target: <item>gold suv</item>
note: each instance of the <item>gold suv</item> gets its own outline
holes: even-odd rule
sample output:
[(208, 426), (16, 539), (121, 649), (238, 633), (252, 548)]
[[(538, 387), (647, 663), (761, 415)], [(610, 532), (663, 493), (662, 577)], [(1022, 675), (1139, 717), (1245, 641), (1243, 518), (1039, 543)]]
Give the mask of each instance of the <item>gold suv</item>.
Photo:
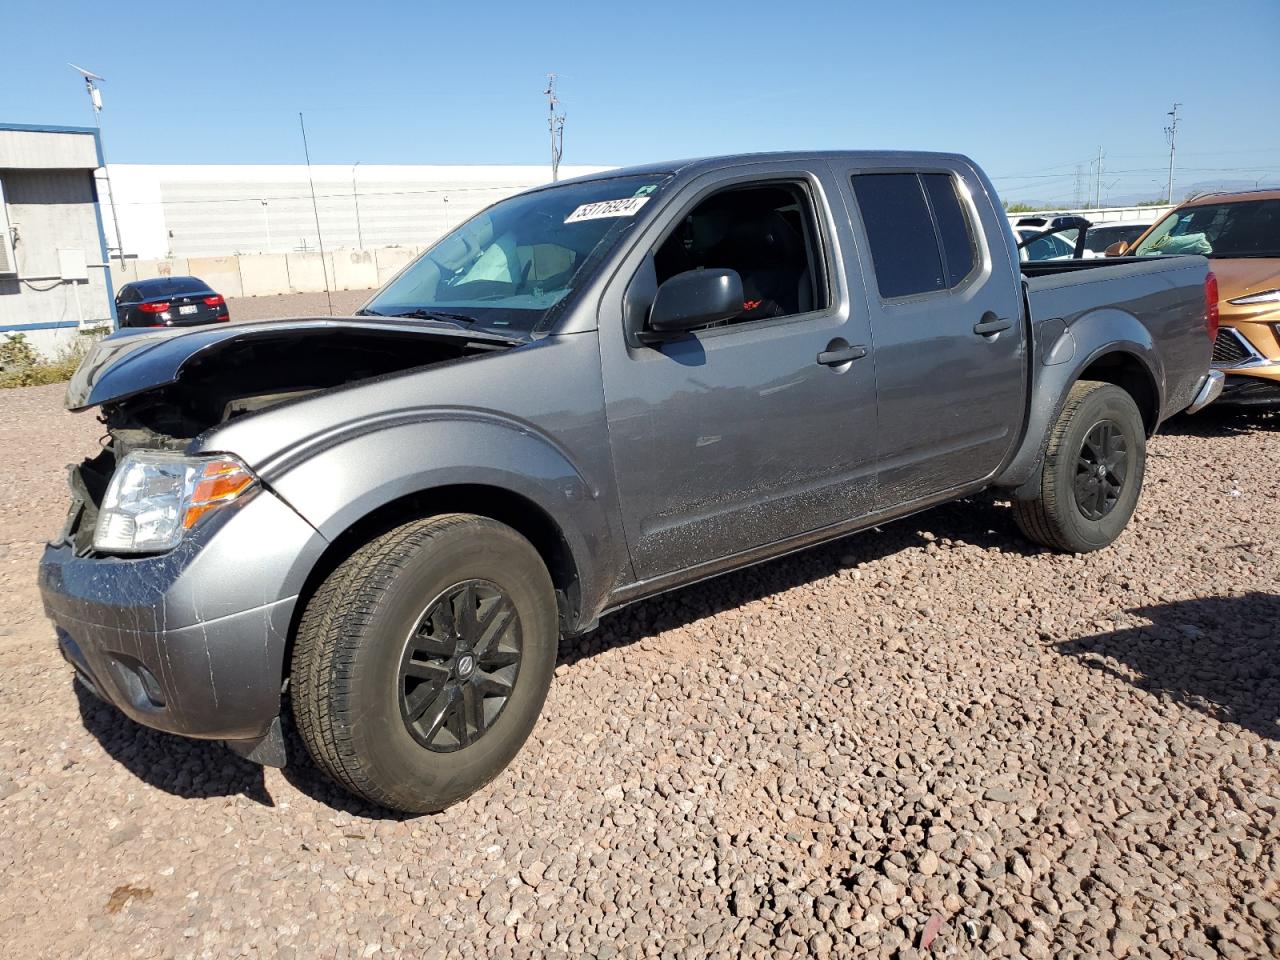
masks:
[(1258, 405), (1280, 404), (1280, 190), (1256, 190), (1247, 192), (1210, 194), (1182, 203), (1130, 244), (1118, 243), (1106, 249), (1108, 255), (1150, 256), (1190, 253), (1208, 256), (1219, 287), (1220, 325), (1212, 355), (1213, 366), (1228, 375), (1219, 403)]

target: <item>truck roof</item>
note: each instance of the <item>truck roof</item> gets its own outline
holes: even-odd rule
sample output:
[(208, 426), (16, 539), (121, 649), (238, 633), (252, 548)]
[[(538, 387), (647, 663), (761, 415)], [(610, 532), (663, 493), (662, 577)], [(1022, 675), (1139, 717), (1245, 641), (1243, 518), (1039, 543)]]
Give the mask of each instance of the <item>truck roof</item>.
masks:
[(565, 180), (559, 183), (581, 183), (629, 176), (662, 174), (690, 176), (710, 170), (733, 166), (787, 161), (804, 162), (818, 160), (856, 161), (861, 160), (900, 160), (904, 166), (913, 166), (940, 161), (973, 163), (961, 154), (924, 151), (862, 150), (818, 150), (814, 151), (787, 151), (728, 154), (627, 166)]

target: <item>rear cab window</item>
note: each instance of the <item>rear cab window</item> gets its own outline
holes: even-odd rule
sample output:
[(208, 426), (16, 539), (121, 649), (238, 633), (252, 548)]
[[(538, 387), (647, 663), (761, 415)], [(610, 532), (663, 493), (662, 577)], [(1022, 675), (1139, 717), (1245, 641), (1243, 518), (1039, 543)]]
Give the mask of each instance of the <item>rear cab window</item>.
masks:
[(980, 266), (977, 233), (967, 205), (962, 199), (956, 177), (948, 173), (855, 173), (850, 179), (868, 241), (879, 295), (885, 301), (945, 292), (963, 284)]

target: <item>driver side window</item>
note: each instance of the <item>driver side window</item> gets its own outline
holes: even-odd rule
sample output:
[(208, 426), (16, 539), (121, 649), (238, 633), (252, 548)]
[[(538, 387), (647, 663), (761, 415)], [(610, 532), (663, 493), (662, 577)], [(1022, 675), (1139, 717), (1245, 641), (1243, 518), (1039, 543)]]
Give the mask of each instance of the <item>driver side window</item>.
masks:
[(828, 306), (827, 288), (818, 251), (818, 237), (811, 199), (800, 183), (780, 182), (731, 188), (711, 195), (686, 214), (655, 252), (653, 259), (659, 285), (681, 272), (709, 268), (732, 269), (741, 276), (744, 302), (741, 313), (715, 326), (784, 317), (822, 309)]

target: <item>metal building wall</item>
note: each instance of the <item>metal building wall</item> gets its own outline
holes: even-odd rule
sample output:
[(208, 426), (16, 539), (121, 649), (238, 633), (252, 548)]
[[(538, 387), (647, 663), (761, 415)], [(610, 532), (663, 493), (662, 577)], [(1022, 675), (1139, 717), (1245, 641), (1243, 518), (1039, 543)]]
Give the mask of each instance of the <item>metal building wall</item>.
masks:
[[(22, 332), (39, 348), (48, 353), (57, 343), (75, 335), (78, 326), (111, 321), (106, 272), (103, 268), (96, 198), (92, 170), (21, 170), (0, 168), (10, 224), (16, 234), (14, 250), (18, 276), (0, 278), (0, 332)], [(81, 250), (89, 267), (87, 282), (72, 282), (61, 279), (58, 249)]]

